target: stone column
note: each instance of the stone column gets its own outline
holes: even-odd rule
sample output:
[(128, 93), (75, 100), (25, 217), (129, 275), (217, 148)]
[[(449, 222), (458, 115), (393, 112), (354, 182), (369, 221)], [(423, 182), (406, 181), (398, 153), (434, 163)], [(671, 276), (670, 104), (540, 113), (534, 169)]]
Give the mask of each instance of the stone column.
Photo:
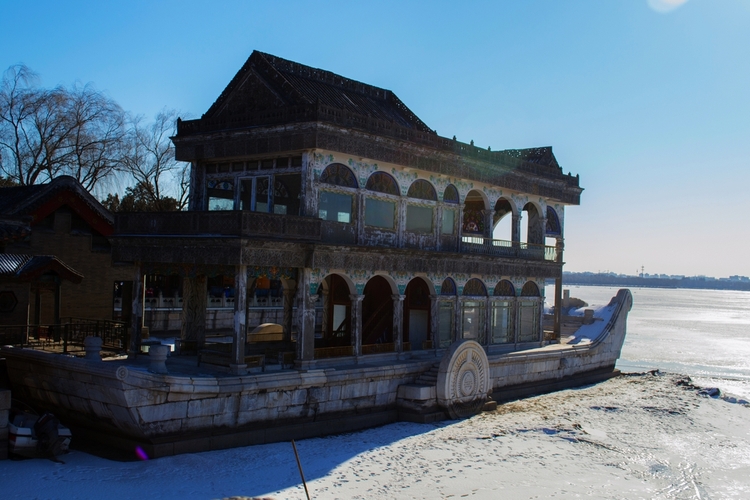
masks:
[(485, 309), (486, 307), (485, 316), (485, 326), (484, 331), (485, 336), (484, 341), (482, 345), (488, 347), (492, 342), (492, 321), (491, 323), (492, 315), (492, 307), (493, 303), (489, 296), (485, 299)]
[(365, 296), (356, 294), (350, 294), (351, 308), (351, 327), (354, 344), (354, 355), (358, 357), (362, 355), (362, 303)]
[(293, 307), (296, 290), (291, 288), (291, 280), (287, 289), (286, 285), (283, 290), (283, 303), (284, 311), (283, 324), (284, 330), (283, 337), (284, 341), (289, 342), (292, 340), (293, 314)]
[(430, 294), (430, 311), (429, 318), (430, 324), (429, 328), (430, 340), (432, 341), (433, 349), (438, 349), (439, 345), (439, 340), (438, 336), (439, 328), (439, 301), (438, 303), (439, 295)]
[(514, 243), (513, 247), (519, 247), (518, 243), (520, 242), (521, 233), (521, 229), (522, 215), (513, 213), (512, 218), (512, 223), (511, 234), (512, 242)]
[(406, 226), (406, 199), (402, 197), (396, 204), (397, 209), (396, 218), (396, 229), (398, 237), (397, 239), (398, 241), (397, 246), (402, 249), (404, 245), (404, 233)]
[(140, 353), (142, 328), (143, 324), (143, 314), (144, 288), (143, 284), (144, 276), (143, 276), (140, 262), (135, 262), (132, 289), (132, 299), (131, 334), (129, 350), (129, 357), (132, 358)]
[(302, 182), (300, 197), (301, 202), (300, 209), (300, 215), (311, 217), (318, 217), (318, 195), (314, 180), (314, 171), (311, 164), (311, 154), (307, 152), (302, 154), (302, 170), (301, 174)]
[(559, 267), (558, 271), (559, 275), (555, 280), (555, 296), (554, 301), (555, 305), (554, 320), (554, 339), (559, 342), (561, 337), (562, 310), (563, 306), (562, 299), (562, 293), (563, 283), (562, 278), (563, 256), (564, 243), (562, 236), (556, 238), (556, 261)]
[(442, 246), (442, 226), (444, 206), (444, 202), (438, 202), (436, 205), (434, 221), (435, 219), (435, 228), (434, 232), (435, 238), (435, 247), (437, 251), (441, 250)]
[(462, 320), (462, 303), (460, 297), (456, 297), (455, 302), (455, 318), (454, 333), (453, 337), (452, 342), (462, 339), (462, 327), (463, 329)]
[(300, 280), (297, 285), (297, 290), (296, 301), (297, 299), (298, 331), (296, 345), (296, 358), (295, 367), (307, 370), (314, 360), (315, 322), (315, 305), (317, 300), (317, 296), (310, 293), (311, 277), (310, 269), (300, 269)]
[(404, 332), (404, 304), (405, 296), (398, 294), (392, 294), (393, 306), (393, 336), (396, 352), (403, 352), (403, 344), (404, 340), (403, 336)]
[(187, 341), (191, 341), (195, 342), (198, 349), (204, 348), (205, 340), (207, 297), (207, 277), (204, 275), (198, 275), (194, 277), (185, 277), (183, 281), (183, 299), (181, 339)]
[(489, 239), (493, 239), (493, 218), (495, 211), (491, 209), (487, 210), (483, 210), (482, 213), (484, 217), (484, 222), (485, 228), (484, 233), (484, 237)]
[(458, 219), (457, 224), (457, 243), (456, 248), (459, 253), (463, 250), (462, 238), (463, 234), (463, 225), (464, 207), (463, 203), (458, 206), (457, 215)]
[(366, 238), (365, 233), (365, 206), (366, 192), (364, 188), (360, 187), (357, 192), (354, 198), (355, 208), (352, 215), (356, 230), (356, 240), (358, 244), (363, 244)]
[(329, 313), (330, 307), (330, 297), (329, 290), (321, 286), (320, 289), (320, 298), (322, 305), (322, 310), (323, 312), (321, 320), (322, 320), (322, 327), (321, 329), (323, 337), (327, 339), (329, 335), (330, 323)]
[(245, 362), (245, 350), (247, 331), (246, 327), (247, 301), (247, 265), (237, 265), (235, 268), (235, 275), (234, 284), (235, 292), (232, 347), (232, 354), (230, 364), (230, 373), (237, 375), (247, 374), (247, 366)]

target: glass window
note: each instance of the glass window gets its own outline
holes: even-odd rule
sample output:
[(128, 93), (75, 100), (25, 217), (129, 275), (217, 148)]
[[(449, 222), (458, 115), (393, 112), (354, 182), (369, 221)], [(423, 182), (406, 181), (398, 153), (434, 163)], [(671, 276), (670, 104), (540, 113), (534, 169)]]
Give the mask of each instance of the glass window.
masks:
[(446, 209), (443, 210), (442, 227), (442, 234), (454, 234), (455, 220), (455, 210)]
[(231, 180), (212, 180), (208, 182), (208, 188), (207, 192), (208, 196), (208, 210), (213, 211), (230, 210), (234, 210), (234, 186)]
[(395, 212), (395, 203), (371, 198), (366, 199), (365, 212), (365, 221), (366, 225), (390, 229), (394, 228)]
[(350, 195), (321, 191), (319, 202), (319, 218), (326, 220), (350, 223), (352, 210), (352, 196)]
[(439, 347), (444, 348), (449, 347), (451, 343), (453, 335), (454, 314), (453, 303), (441, 301), (439, 304), (438, 332), (439, 340)]
[(530, 300), (524, 300), (519, 303), (519, 342), (530, 342), (539, 341), (540, 333), (538, 323), (539, 319), (538, 302)]
[(512, 343), (514, 339), (511, 324), (511, 301), (498, 301), (492, 303), (491, 318), (491, 342), (495, 344)]
[(432, 227), (433, 209), (430, 207), (425, 207), (409, 205), (407, 207), (406, 229), (409, 231), (427, 233), (431, 233), (433, 226)]
[(475, 340), (480, 343), (483, 343), (484, 321), (484, 303), (479, 301), (466, 301), (462, 303), (462, 338)]
[(269, 212), (269, 177), (259, 177), (255, 179), (255, 204), (254, 211), (259, 212)]

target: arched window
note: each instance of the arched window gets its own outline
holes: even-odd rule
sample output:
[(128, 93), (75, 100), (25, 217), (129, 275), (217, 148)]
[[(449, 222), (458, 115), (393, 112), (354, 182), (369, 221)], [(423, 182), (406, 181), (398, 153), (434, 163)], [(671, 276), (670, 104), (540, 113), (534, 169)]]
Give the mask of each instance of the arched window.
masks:
[(443, 200), (445, 203), (458, 204), (459, 202), (459, 195), (457, 190), (454, 185), (450, 184), (446, 188), (444, 192)]
[(384, 172), (374, 172), (368, 179), (366, 185), (366, 189), (373, 191), (399, 196), (400, 194), (398, 185), (395, 179), (390, 175)]
[(551, 207), (547, 206), (547, 215), (546, 230), (546, 234), (550, 236), (561, 236), (561, 228), (558, 216), (555, 210)]
[(502, 280), (497, 285), (494, 290), (494, 296), (511, 297), (515, 297), (515, 290), (511, 282), (507, 280)]
[(319, 180), (322, 183), (351, 188), (358, 188), (358, 183), (356, 177), (350, 168), (342, 164), (334, 163), (335, 164), (328, 165), (322, 173)]
[(466, 284), (463, 289), (463, 296), (480, 296), (487, 297), (487, 292), (486, 288), (484, 284), (481, 280), (475, 278), (471, 278)]
[(419, 179), (414, 181), (409, 188), (407, 196), (413, 198), (417, 198), (425, 200), (433, 201), (437, 200), (436, 192), (433, 186), (427, 180)]
[(521, 293), (521, 297), (539, 297), (540, 295), (538, 286), (533, 281), (529, 281), (524, 284)]
[(455, 282), (450, 278), (446, 278), (441, 285), (441, 289), (440, 293), (441, 295), (454, 296), (457, 294)]

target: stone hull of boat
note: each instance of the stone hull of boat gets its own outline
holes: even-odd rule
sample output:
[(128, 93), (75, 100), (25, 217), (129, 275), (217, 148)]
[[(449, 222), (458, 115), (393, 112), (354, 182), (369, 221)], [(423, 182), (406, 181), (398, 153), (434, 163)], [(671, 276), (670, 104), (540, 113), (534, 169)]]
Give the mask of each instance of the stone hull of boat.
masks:
[[(146, 367), (90, 360), (25, 349), (3, 347), (0, 356), (5, 358), (14, 396), (42, 409), (51, 410), (65, 423), (122, 448), (141, 445), (152, 457), (342, 432), (388, 423), (404, 417), (403, 409), (410, 407), (399, 387), (416, 386), (420, 377), (436, 365), (439, 358), (414, 359), (306, 370), (289, 370), (240, 376), (185, 376), (151, 373)], [(630, 292), (622, 289), (611, 303), (617, 309), (594, 341), (585, 345), (554, 344), (518, 352), (486, 356), (489, 392), (503, 398), (517, 389), (530, 388), (525, 392), (545, 392), (545, 386), (557, 389), (591, 382), (586, 374), (612, 375), (624, 339), (626, 318), (632, 303)], [(426, 412), (439, 413), (445, 409), (434, 387), (418, 391), (427, 400), (412, 402)]]

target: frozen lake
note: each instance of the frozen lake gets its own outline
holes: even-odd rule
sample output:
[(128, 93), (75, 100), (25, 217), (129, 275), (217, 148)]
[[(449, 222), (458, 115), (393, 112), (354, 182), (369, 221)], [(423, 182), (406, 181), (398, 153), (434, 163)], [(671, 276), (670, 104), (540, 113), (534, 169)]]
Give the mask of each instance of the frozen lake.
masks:
[[(694, 290), (633, 289), (634, 303), (620, 367), (625, 372), (658, 369), (690, 375), (695, 383), (718, 387), (726, 393), (723, 399), (703, 396), (687, 377), (667, 374), (622, 376), (597, 385), (521, 400), (464, 421), (429, 424), (400, 423), (351, 434), (300, 441), (297, 445), (312, 499), (420, 498), (599, 498), (603, 499), (642, 498), (673, 499), (750, 498), (750, 406), (727, 395), (732, 393), (750, 400), (750, 293)], [(114, 462), (75, 451), (63, 457), (64, 464), (44, 460), (0, 461), (0, 498), (122, 498), (205, 499), (244, 496), (305, 499), (290, 443), (266, 445), (178, 456), (149, 461)], [(593, 304), (606, 304), (617, 289), (600, 287), (571, 287), (571, 294)]]

